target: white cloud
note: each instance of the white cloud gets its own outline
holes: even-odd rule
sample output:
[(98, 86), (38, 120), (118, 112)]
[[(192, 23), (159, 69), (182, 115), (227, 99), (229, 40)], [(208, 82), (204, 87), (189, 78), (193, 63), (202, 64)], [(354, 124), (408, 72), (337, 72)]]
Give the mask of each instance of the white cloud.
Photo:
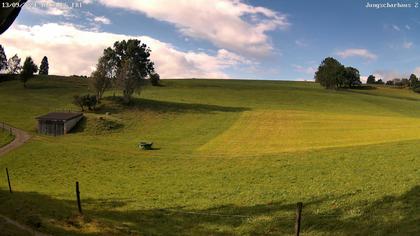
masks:
[(360, 76), (360, 80), (362, 83), (366, 83), (367, 81), (368, 76)]
[(409, 30), (412, 28), (408, 25), (405, 25), (405, 27), (408, 31)]
[(23, 9), (27, 10), (32, 13), (40, 15), (66, 16), (65, 17), (73, 16), (71, 12), (71, 8), (67, 3), (62, 1), (46, 0), (29, 0)]
[(111, 23), (110, 19), (109, 19), (104, 16), (97, 16), (93, 18), (94, 21), (100, 23), (105, 24), (109, 24)]
[(356, 57), (361, 57), (369, 60), (373, 60), (377, 58), (377, 55), (374, 54), (370, 52), (366, 49), (358, 48), (353, 48), (351, 49), (347, 49), (343, 51), (340, 51), (335, 54), (339, 55), (341, 58)]
[(295, 79), (295, 81), (299, 81), (310, 82), (314, 82), (315, 81), (314, 78), (305, 78), (299, 77)]
[(410, 74), (411, 73), (402, 73), (398, 71), (394, 70), (378, 70), (373, 74), (376, 78), (376, 80), (381, 79), (384, 81), (392, 80), (396, 78), (408, 78)]
[(257, 7), (246, 4), (239, 0), (198, 0), (188, 1), (156, 0), (152, 1), (146, 0), (128, 0), (123, 3), (118, 0), (99, 0), (99, 2), (109, 7), (126, 9), (143, 13), (149, 17), (174, 24), (179, 31), (184, 35), (192, 38), (201, 39), (209, 41), (218, 47), (228, 49), (228, 50), (255, 56), (263, 56), (269, 54), (273, 49), (267, 32), (275, 30), (279, 28), (284, 29), (290, 25), (286, 16), (270, 9), (262, 7)]
[(413, 74), (414, 74), (418, 77), (420, 77), (420, 66), (418, 67), (416, 67), (413, 72)]
[(306, 67), (299, 65), (294, 65), (296, 64), (292, 65), (292, 67), (293, 67), (295, 71), (308, 74), (313, 74), (311, 75), (315, 74), (316, 70), (317, 70), (316, 68), (311, 66), (307, 67)]
[(392, 25), (392, 28), (397, 31), (400, 31), (400, 28), (396, 25)]
[(308, 45), (305, 41), (301, 40), (295, 40), (295, 44), (300, 47), (307, 47)]
[(404, 47), (402, 48), (409, 49), (413, 46), (413, 42), (404, 42), (402, 46)]
[(184, 51), (178, 50), (172, 45), (147, 36), (135, 36), (102, 32), (93, 32), (80, 29), (70, 24), (65, 25), (54, 23), (32, 26), (20, 25), (15, 25), (2, 35), (0, 42), (5, 48), (7, 55), (13, 55), (16, 53), (22, 58), (28, 56), (32, 56), (36, 63), (40, 63), (41, 58), (46, 55), (49, 59), (50, 65), (50, 73), (62, 75), (82, 74), (86, 75), (90, 74), (96, 64), (97, 60), (102, 53), (103, 49), (112, 45), (115, 41), (132, 38), (136, 38), (147, 44), (152, 49), (151, 58), (155, 63), (156, 70), (164, 78), (198, 77), (213, 78), (228, 78), (229, 76), (223, 72), (223, 69), (252, 63), (252, 62), (236, 54), (224, 49), (220, 49), (213, 55), (204, 52)]

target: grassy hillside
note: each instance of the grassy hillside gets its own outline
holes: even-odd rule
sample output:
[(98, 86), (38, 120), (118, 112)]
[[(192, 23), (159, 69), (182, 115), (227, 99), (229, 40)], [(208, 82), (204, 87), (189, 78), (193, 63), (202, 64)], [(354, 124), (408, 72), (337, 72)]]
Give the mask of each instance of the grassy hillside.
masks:
[[(35, 137), (24, 146), (0, 158), (0, 169), (9, 168), (16, 193), (7, 195), (7, 181), (0, 182), (0, 213), (29, 224), (41, 222), (40, 230), (60, 235), (110, 234), (169, 235), (177, 234), (184, 235), (252, 235), (259, 234), (285, 235), (292, 234), (295, 202), (304, 202), (302, 231), (306, 235), (365, 235), (374, 232), (379, 235), (413, 235), (420, 232), (417, 222), (420, 220), (420, 161), (418, 157), (418, 147), (420, 143), (420, 96), (408, 90), (379, 87), (371, 90), (329, 91), (314, 83), (294, 82), (212, 80), (164, 80), (164, 87), (146, 87), (130, 107), (125, 107), (111, 98), (112, 90), (97, 112), (87, 114), (87, 118), (74, 133), (58, 138), (35, 135), (36, 116), (59, 109), (76, 109), (71, 103), (72, 95), (89, 92), (83, 80), (42, 77), (29, 82), (27, 90), (17, 81), (0, 83), (0, 120), (34, 133)], [(74, 183), (80, 181), (85, 217), (78, 216), (74, 198)], [(141, 152), (136, 145), (141, 141), (153, 141), (157, 150)]]

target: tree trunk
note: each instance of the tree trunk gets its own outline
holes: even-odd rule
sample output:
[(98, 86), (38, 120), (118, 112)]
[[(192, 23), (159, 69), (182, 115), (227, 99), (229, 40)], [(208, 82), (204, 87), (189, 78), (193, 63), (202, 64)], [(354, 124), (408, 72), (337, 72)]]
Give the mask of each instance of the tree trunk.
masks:
[(129, 94), (125, 93), (124, 92), (123, 101), (125, 104), (129, 104), (131, 100), (131, 96)]

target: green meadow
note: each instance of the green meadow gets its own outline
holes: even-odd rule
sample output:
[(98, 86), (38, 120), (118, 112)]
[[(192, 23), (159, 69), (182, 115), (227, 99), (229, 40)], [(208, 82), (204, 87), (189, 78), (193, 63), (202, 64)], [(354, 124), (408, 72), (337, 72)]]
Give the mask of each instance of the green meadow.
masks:
[[(86, 117), (72, 133), (59, 137), (36, 135), (36, 117), (52, 111), (78, 108), (71, 104), (73, 95), (88, 93), (87, 83), (79, 79), (49, 76), (44, 78), (39, 76), (29, 82), (26, 90), (19, 81), (0, 82), (0, 120), (30, 132), (34, 136), (28, 143), (0, 158), (0, 170), (9, 169), (14, 193), (9, 195), (5, 174), (0, 183), (0, 213), (43, 232), (55, 235), (292, 235), (294, 231), (295, 206), (297, 202), (303, 202), (302, 235), (420, 235), (420, 95), (408, 90), (381, 86), (351, 90), (326, 90), (315, 83), (299, 82), (224, 80), (164, 80), (161, 87), (145, 86), (130, 106), (123, 106), (110, 90), (96, 112), (85, 113)], [(75, 181), (80, 181), (83, 216), (78, 215), (75, 199)], [(152, 141), (155, 149), (148, 151), (138, 149), (139, 141)], [(0, 146), (4, 139), (0, 131)]]
[(7, 144), (11, 142), (13, 139), (14, 138), (12, 134), (11, 136), (8, 131), (5, 131), (1, 129), (1, 126), (0, 129), (0, 147), (2, 147)]

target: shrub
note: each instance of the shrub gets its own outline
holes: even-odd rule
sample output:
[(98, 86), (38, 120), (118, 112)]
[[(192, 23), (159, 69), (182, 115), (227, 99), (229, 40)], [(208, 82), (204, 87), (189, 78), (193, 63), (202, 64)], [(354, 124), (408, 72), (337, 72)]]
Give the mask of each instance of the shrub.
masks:
[(160, 84), (160, 78), (159, 74), (156, 73), (152, 73), (150, 76), (150, 81), (153, 86), (159, 86)]
[(96, 96), (87, 94), (87, 95), (82, 96), (76, 95), (73, 98), (73, 104), (80, 107), (82, 111), (86, 111), (85, 110), (86, 107), (89, 111), (96, 110), (97, 100)]

